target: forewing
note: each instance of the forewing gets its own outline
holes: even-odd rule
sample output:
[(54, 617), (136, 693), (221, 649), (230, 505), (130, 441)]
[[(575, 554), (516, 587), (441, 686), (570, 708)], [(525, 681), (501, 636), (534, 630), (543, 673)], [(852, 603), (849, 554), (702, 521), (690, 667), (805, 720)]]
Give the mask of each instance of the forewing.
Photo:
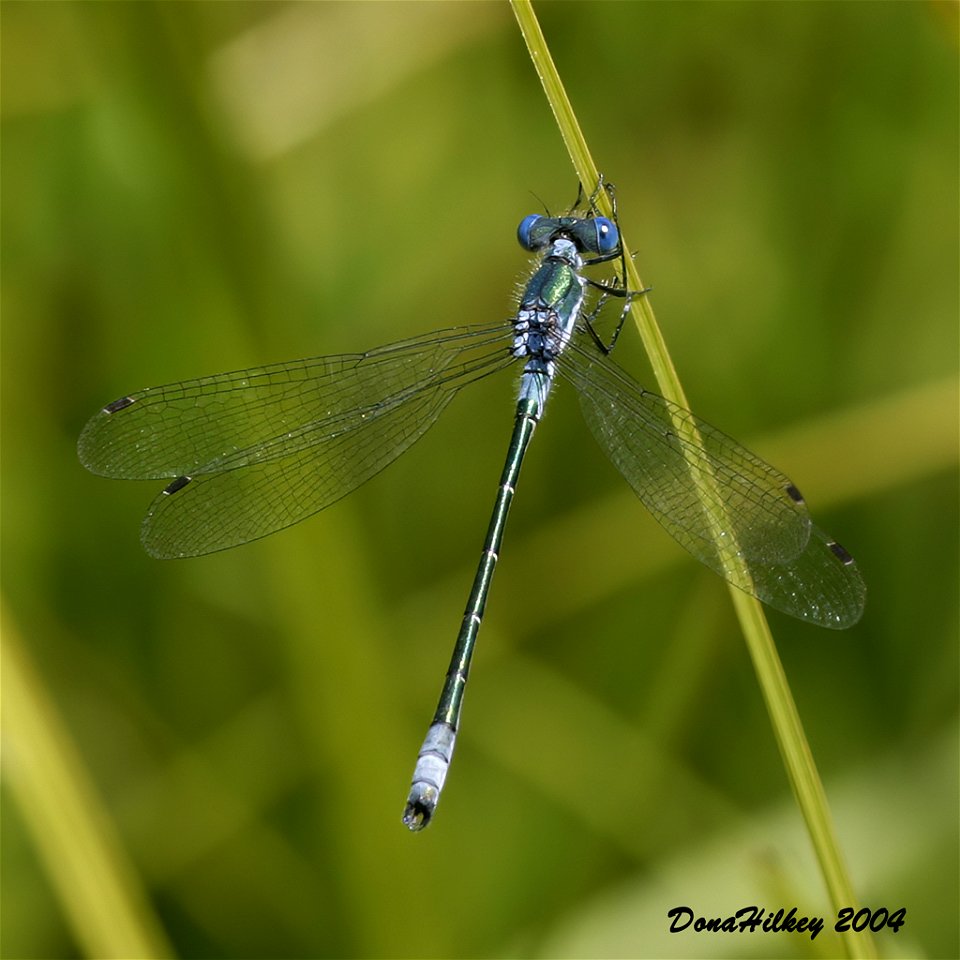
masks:
[(286, 452), (298, 443), (313, 444), (313, 433), (326, 422), (339, 421), (339, 429), (347, 429), (351, 414), (366, 415), (378, 406), (400, 403), (420, 384), (448, 376), (469, 375), (471, 364), (485, 365), (499, 340), (510, 335), (507, 327), (466, 327), (447, 330), (381, 347), (368, 353), (336, 355), (280, 363), (147, 388), (108, 404), (87, 423), (78, 441), (79, 460), (92, 472), (109, 477), (127, 479), (158, 479), (220, 471), (227, 459), (235, 467)]
[[(726, 435), (688, 411), (645, 389), (605, 356), (573, 342), (559, 369), (577, 387), (584, 416), (598, 442), (655, 518), (693, 556), (738, 587), (788, 614), (826, 626), (840, 628), (857, 621), (863, 609), (865, 589), (855, 562), (845, 552), (812, 525), (805, 503), (795, 485), (784, 475)], [(717, 547), (719, 542), (735, 546), (730, 556)]]
[(338, 500), (385, 467), (423, 435), (460, 387), (511, 363), (509, 327), (462, 327), (383, 347), (369, 353), (326, 357), (273, 365), (147, 389), (108, 406), (90, 421), (78, 442), (82, 462), (97, 473), (126, 478), (176, 477), (153, 502), (141, 529), (145, 549), (157, 558), (196, 556), (248, 542), (295, 523)]

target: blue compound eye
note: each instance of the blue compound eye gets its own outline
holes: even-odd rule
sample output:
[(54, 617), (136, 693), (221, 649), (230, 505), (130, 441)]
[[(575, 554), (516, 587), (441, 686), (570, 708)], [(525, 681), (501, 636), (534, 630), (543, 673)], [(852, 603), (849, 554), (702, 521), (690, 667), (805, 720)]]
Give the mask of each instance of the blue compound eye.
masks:
[(517, 235), (518, 241), (523, 248), (530, 251), (534, 251), (543, 245), (541, 238), (531, 235), (538, 223), (544, 219), (541, 215), (536, 214), (532, 214), (525, 217), (520, 223), (517, 230)]
[(607, 254), (612, 253), (617, 250), (620, 242), (618, 229), (612, 221), (604, 217), (598, 217), (593, 220), (596, 231), (596, 252), (600, 254)]

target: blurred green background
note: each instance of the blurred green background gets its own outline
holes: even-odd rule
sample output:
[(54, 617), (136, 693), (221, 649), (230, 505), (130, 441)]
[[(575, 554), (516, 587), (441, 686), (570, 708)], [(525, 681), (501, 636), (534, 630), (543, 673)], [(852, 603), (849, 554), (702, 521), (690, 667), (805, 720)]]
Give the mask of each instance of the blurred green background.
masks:
[[(44, 827), (25, 787), (43, 760), (10, 693), (12, 649), (34, 665), (33, 695), (46, 694), (55, 710), (40, 729), (55, 734), (58, 717), (130, 866), (125, 890), (146, 889), (143, 923), (158, 928), (179, 957), (835, 956), (840, 947), (828, 932), (813, 941), (788, 935), (667, 934), (666, 910), (685, 903), (709, 917), (744, 907), (797, 905), (801, 913), (830, 916), (723, 582), (689, 559), (646, 514), (582, 425), (575, 399), (560, 388), (526, 464), (471, 678), (460, 744), (437, 820), (424, 835), (412, 836), (399, 823), (414, 758), (435, 706), (506, 450), (514, 402), (509, 377), (485, 382), (462, 395), (423, 442), (353, 496), (298, 528), (246, 547), (199, 560), (149, 560), (138, 544), (138, 523), (158, 484), (123, 484), (89, 476), (76, 461), (75, 442), (82, 425), (104, 403), (138, 387), (287, 358), (361, 349), (461, 322), (506, 319), (529, 260), (514, 243), (519, 218), (546, 205), (564, 208), (577, 191), (572, 170), (506, 4), (2, 4), (4, 762), (2, 955), (69, 958), (89, 951), (84, 894), (99, 903), (101, 876), (64, 876), (58, 842), (70, 842), (70, 813), (57, 789), (42, 794), (66, 841)], [(870, 587), (866, 617), (843, 634), (769, 614), (861, 899), (873, 908), (908, 909), (897, 936), (880, 935), (886, 956), (957, 957), (958, 413), (957, 26), (955, 5), (895, 2), (862, 4), (541, 4), (537, 12), (599, 166), (619, 188), (620, 219), (695, 410), (783, 469), (801, 486), (818, 521), (856, 555)], [(622, 336), (618, 359), (646, 383), (650, 377), (631, 330)]]

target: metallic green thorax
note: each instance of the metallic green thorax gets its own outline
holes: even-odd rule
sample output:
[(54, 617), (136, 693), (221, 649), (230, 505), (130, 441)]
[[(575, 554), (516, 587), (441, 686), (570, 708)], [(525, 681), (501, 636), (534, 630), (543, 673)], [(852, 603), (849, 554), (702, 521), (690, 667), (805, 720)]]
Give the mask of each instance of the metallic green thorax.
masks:
[(554, 310), (564, 318), (568, 318), (578, 312), (583, 296), (581, 279), (573, 268), (566, 262), (547, 262), (539, 268), (529, 282), (524, 295), (522, 306), (531, 306), (534, 298), (545, 308)]

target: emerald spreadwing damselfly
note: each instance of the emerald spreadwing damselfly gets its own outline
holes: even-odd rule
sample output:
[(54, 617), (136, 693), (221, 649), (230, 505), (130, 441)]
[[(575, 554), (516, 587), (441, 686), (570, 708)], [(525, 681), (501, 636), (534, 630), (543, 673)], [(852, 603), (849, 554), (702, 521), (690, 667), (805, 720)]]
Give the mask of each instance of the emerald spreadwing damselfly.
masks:
[[(535, 214), (524, 218), (517, 229), (520, 246), (542, 258), (522, 294), (516, 314), (506, 322), (444, 329), (361, 353), (326, 356), (268, 365), (144, 389), (108, 404), (87, 423), (78, 441), (79, 460), (92, 472), (113, 478), (169, 480), (151, 505), (140, 529), (145, 551), (158, 558), (193, 557), (237, 546), (286, 528), (335, 503), (386, 467), (423, 435), (461, 388), (509, 367), (520, 366), (517, 408), (492, 516), (437, 710), (419, 754), (403, 819), (412, 830), (422, 829), (433, 817), (453, 753), (470, 663), (523, 459), (555, 380), (571, 384), (595, 439), (657, 520), (688, 552), (731, 583), (780, 611), (821, 626), (846, 629), (861, 617), (866, 593), (859, 569), (845, 549), (813, 525), (800, 491), (786, 476), (692, 413), (643, 388), (609, 358), (631, 300), (642, 293), (626, 290), (625, 257), (616, 220), (601, 216), (596, 208), (600, 184), (581, 212), (559, 217)], [(605, 343), (593, 325), (601, 307), (613, 298), (625, 303), (614, 335)], [(618, 261), (621, 269), (606, 283), (586, 276), (585, 269)]]

